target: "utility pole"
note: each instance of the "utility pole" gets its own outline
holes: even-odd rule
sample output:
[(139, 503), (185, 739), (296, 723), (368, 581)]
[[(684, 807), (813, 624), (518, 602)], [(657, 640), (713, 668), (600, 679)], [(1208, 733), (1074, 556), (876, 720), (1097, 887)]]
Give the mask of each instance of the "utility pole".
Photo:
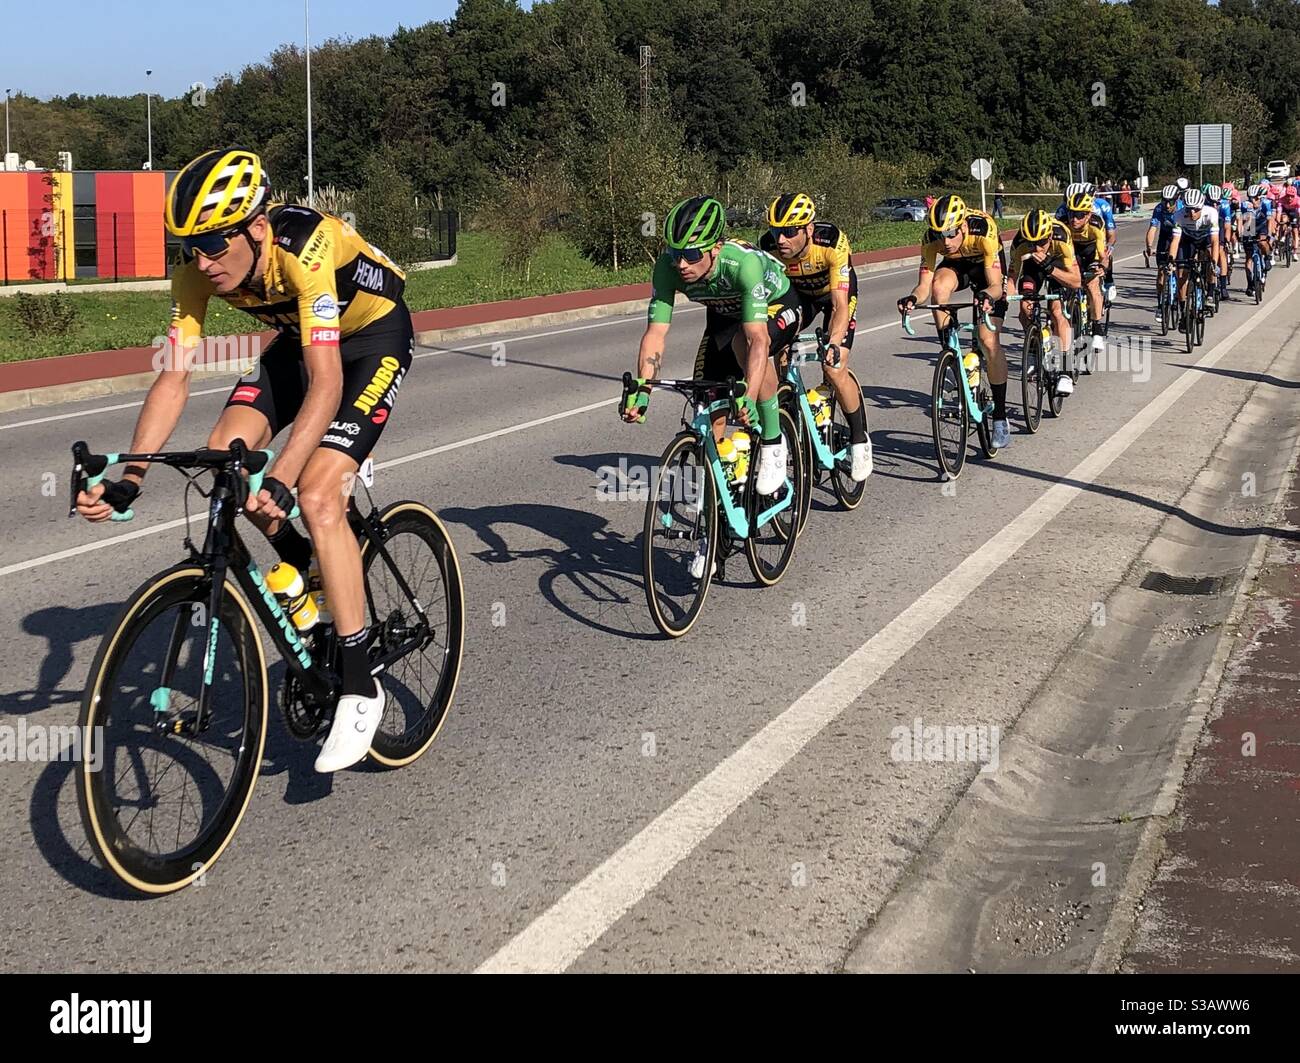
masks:
[(151, 116), (151, 94), (149, 88), (148, 78), (152, 73), (152, 69), (146, 69), (147, 130), (148, 142), (148, 160), (145, 168), (152, 171), (152, 139)]
[(310, 37), (309, 10), (310, 0), (304, 0), (305, 37), (307, 108), (307, 169), (308, 205), (314, 207), (314, 181), (313, 158), (312, 122), (312, 105), (310, 59)]
[(9, 101), (12, 88), (5, 88), (5, 152), (7, 156), (10, 151)]

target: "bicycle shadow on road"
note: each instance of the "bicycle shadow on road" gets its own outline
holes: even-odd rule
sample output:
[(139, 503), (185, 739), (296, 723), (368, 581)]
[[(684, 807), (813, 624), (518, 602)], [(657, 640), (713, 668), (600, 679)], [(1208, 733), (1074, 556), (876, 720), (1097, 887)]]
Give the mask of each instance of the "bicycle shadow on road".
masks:
[(1224, 376), (1239, 380), (1263, 383), (1286, 389), (1300, 389), (1300, 381), (1289, 380), (1260, 373), (1214, 367), (1208, 367), (1192, 364), (1172, 362), (1169, 365), (1183, 369), (1194, 369), (1205, 373)]
[[(652, 623), (644, 606), (639, 542), (609, 529), (609, 520), (599, 514), (548, 504), (520, 503), (469, 508), (455, 507), (438, 511), (443, 521), (471, 528), (487, 549), (472, 552), (472, 556), (486, 563), (499, 564), (529, 559), (541, 560), (546, 566), (537, 584), (541, 594), (557, 611), (589, 627), (624, 638), (649, 639), (659, 637), (651, 631)], [(522, 549), (511, 548), (503, 528), (512, 525), (547, 537), (562, 545)]]
[[(931, 435), (927, 433), (890, 430), (873, 430), (870, 434), (872, 439), (874, 471), (871, 480), (878, 476), (886, 478), (917, 482), (935, 482), (942, 479), (938, 466)], [(983, 461), (977, 457), (967, 459), (973, 461)], [(912, 476), (906, 470), (918, 473)]]
[(1132, 491), (1106, 486), (1093, 482), (1084, 482), (1053, 474), (1011, 465), (1005, 462), (991, 462), (991, 467), (1006, 473), (1044, 482), (1050, 485), (1060, 484), (1079, 488), (1083, 491), (1137, 504), (1177, 518), (1192, 527), (1215, 534), (1234, 537), (1248, 537), (1264, 535), (1283, 541), (1300, 541), (1300, 530), (1261, 525), (1237, 526), (1222, 524), (1191, 513), (1178, 505), (1159, 502)]
[(74, 649), (88, 640), (99, 641), (121, 608), (122, 602), (99, 604), (78, 609), (61, 606), (54, 606), (36, 610), (22, 618), (22, 629), (25, 633), (46, 640), (46, 649), (39, 666), (35, 690), (0, 691), (0, 715), (21, 715), (44, 710), (59, 705), (78, 704), (82, 696), (82, 688), (71, 689), (62, 687), (74, 665)]

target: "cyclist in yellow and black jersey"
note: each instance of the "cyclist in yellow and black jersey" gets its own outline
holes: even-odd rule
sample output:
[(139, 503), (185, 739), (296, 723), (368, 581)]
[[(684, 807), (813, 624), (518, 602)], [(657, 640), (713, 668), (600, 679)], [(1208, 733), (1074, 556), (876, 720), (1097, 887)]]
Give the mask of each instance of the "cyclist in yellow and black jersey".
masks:
[(1105, 349), (1104, 327), (1101, 316), (1104, 308), (1102, 278), (1105, 272), (1107, 252), (1107, 239), (1104, 219), (1095, 210), (1094, 198), (1090, 193), (1080, 190), (1069, 194), (1066, 201), (1068, 226), (1081, 274), (1082, 287), (1087, 290), (1093, 362), (1099, 360)]
[[(341, 220), (308, 208), (268, 204), (269, 179), (259, 157), (243, 148), (208, 151), (181, 170), (169, 188), (165, 206), (166, 228), (180, 238), (185, 262), (174, 272), (169, 356), (140, 410), (131, 448), (132, 452), (160, 452), (178, 424), (188, 396), (193, 348), (198, 344), (208, 302), (213, 296), (246, 311), (279, 331), (252, 372), (237, 382), (206, 445), (223, 450), (238, 438), (254, 449), (264, 448), (284, 427), (293, 427), (257, 493), (247, 501), (247, 516), (267, 536), (280, 558), (315, 580), (317, 564), (340, 645), (341, 688), (332, 728), (315, 764), (319, 772), (337, 771), (364, 758), (384, 713), (383, 683), (371, 676), (360, 549), (345, 515), (353, 477), (381, 435), (412, 357), (413, 328), (402, 294), (405, 277), (400, 269)], [(128, 465), (123, 481), (102, 483), (78, 498), (78, 510), (89, 520), (102, 522), (137, 496), (146, 468)], [(288, 520), (295, 488), (310, 542)]]
[[(1009, 278), (1017, 293), (1027, 297), (1052, 294), (1063, 288), (1077, 289), (1081, 282), (1080, 272), (1069, 230), (1066, 224), (1053, 218), (1045, 211), (1037, 209), (1026, 213), (1011, 246)], [(1061, 302), (1057, 300), (1047, 303), (1059, 351), (1069, 351), (1072, 340), (1070, 325)], [(1058, 375), (1057, 394), (1066, 395), (1072, 393), (1073, 383), (1068, 373)], [(1029, 302), (1020, 302), (1019, 317), (1022, 327), (1027, 333), (1031, 323)]]
[[(987, 354), (989, 379), (994, 401), (992, 442), (999, 449), (1011, 442), (1006, 410), (1007, 366), (998, 336), (1008, 305), (1005, 295), (1006, 259), (995, 220), (985, 212), (969, 209), (960, 196), (949, 194), (939, 197), (929, 209), (929, 228), (924, 238), (918, 282), (910, 294), (897, 301), (900, 313), (907, 314), (920, 302), (948, 303), (956, 292), (971, 288), (980, 307), (977, 335), (981, 347)], [(934, 311), (936, 327), (942, 332), (952, 316), (946, 311)], [(983, 315), (992, 317), (993, 329), (984, 326)]]
[(833, 388), (850, 428), (851, 478), (861, 483), (872, 472), (872, 455), (861, 392), (848, 372), (847, 353), (852, 346), (856, 329), (857, 279), (850, 262), (851, 250), (848, 240), (836, 226), (815, 220), (815, 203), (804, 193), (785, 193), (769, 204), (767, 218), (769, 229), (760, 239), (760, 248), (780, 260), (802, 304), (801, 328), (807, 328), (819, 315), (827, 332), (828, 348), (823, 368), (824, 380)]

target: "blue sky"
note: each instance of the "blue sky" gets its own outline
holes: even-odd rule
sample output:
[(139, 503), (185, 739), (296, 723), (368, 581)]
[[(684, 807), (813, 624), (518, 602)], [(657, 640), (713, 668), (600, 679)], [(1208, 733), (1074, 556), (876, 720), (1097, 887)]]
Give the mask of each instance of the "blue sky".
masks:
[[(255, 0), (226, 6), (209, 0), (69, 0), (47, 4), (37, 0), (18, 0), (0, 5), (0, 90), (8, 88), (41, 98), (74, 93), (123, 95), (144, 91), (146, 69), (154, 70), (148, 81), (153, 92), (166, 96), (181, 96), (196, 80), (211, 83), (218, 74), (234, 72), (265, 57), (279, 44), (304, 41), (304, 0)], [(342, 36), (358, 38), (451, 17), (456, 7), (456, 0), (310, 0), (312, 41)]]

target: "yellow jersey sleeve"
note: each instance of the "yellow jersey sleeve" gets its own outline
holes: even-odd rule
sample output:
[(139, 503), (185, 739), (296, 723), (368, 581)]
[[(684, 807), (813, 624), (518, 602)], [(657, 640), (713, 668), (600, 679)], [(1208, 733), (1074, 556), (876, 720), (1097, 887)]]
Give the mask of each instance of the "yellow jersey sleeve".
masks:
[(171, 295), (172, 301), (169, 339), (174, 349), (189, 348), (195, 345), (202, 334), (208, 301), (214, 291), (214, 287), (198, 268), (196, 262), (190, 261), (182, 264), (174, 270), (171, 282)]

